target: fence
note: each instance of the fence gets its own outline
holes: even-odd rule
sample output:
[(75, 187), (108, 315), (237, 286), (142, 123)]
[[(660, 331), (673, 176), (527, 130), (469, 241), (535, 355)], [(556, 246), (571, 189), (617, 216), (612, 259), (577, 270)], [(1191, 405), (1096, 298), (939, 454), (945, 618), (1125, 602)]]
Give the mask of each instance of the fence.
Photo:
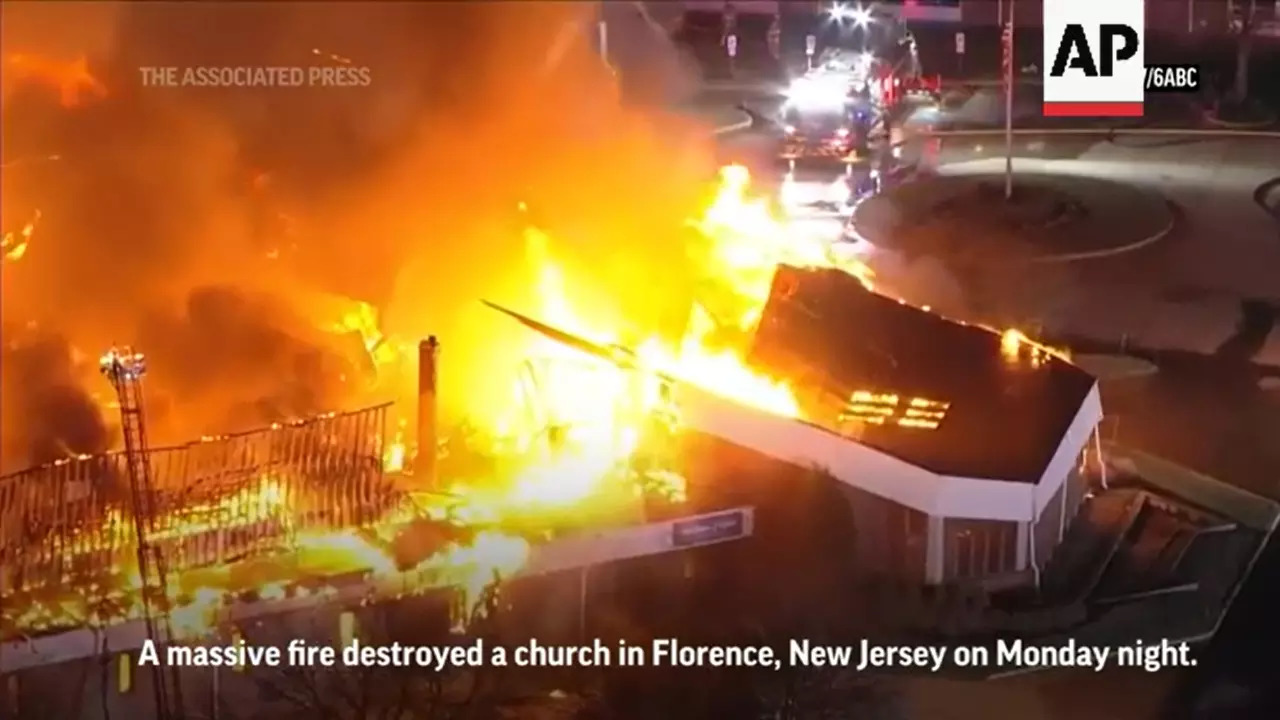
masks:
[[(240, 434), (213, 438), (178, 447), (149, 450), (154, 513), (149, 541), (162, 553), (171, 571), (213, 565), (254, 553), (288, 548), (296, 532), (368, 525), (379, 518), (397, 498), (381, 469), (387, 404), (352, 412), (328, 415)], [(0, 593), (34, 592), (72, 582), (89, 582), (132, 568), (135, 547), (126, 456), (119, 452), (63, 461), (0, 477)]]

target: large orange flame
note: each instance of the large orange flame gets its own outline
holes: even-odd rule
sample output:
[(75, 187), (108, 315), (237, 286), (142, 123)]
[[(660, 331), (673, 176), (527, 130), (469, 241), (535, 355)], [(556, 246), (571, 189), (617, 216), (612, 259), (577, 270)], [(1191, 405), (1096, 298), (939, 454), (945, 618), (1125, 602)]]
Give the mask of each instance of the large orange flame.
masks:
[(87, 58), (81, 56), (72, 60), (62, 60), (30, 54), (11, 54), (4, 59), (5, 71), (13, 82), (20, 83), (37, 83), (54, 89), (58, 94), (60, 104), (66, 108), (75, 108), (90, 101), (107, 97), (107, 89), (89, 70)]

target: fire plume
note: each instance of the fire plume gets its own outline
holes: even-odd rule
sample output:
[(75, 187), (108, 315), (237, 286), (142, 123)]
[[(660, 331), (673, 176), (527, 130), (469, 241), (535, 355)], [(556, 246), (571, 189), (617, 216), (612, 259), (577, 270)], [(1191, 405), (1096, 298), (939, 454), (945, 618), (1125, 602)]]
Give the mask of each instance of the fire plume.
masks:
[(89, 70), (87, 58), (81, 56), (73, 60), (62, 60), (30, 54), (11, 54), (5, 58), (6, 72), (19, 83), (36, 83), (57, 90), (60, 104), (65, 108), (79, 107), (89, 101), (107, 97), (107, 89)]
[[(702, 297), (691, 302), (683, 335), (672, 340), (657, 333), (629, 338), (593, 305), (577, 301), (576, 286), (549, 233), (531, 224), (523, 230), (524, 251), (537, 301), (532, 313), (549, 324), (625, 353), (632, 360), (621, 365), (530, 333), (530, 344), (519, 356), (507, 407), (482, 435), (483, 453), (494, 460), (481, 474), (446, 477), (436, 493), (411, 493), (404, 502), (365, 507), (372, 515), (357, 526), (295, 527), (309, 501), (298, 483), (272, 474), (204, 503), (184, 503), (157, 519), (149, 540), (171, 556), (171, 615), (175, 624), (196, 633), (220, 606), (249, 590), (265, 599), (317, 592), (298, 580), (359, 572), (374, 577), (396, 577), (426, 589), (446, 584), (460, 588), (469, 608), (493, 580), (519, 572), (530, 556), (527, 532), (635, 513), (637, 492), (657, 493), (676, 503), (684, 499), (686, 482), (667, 453), (680, 430), (680, 413), (666, 387), (673, 382), (688, 383), (743, 404), (792, 418), (802, 414), (790, 386), (748, 365), (746, 341), (760, 316), (778, 263), (840, 268), (870, 283), (867, 267), (833, 258), (825, 248), (796, 237), (763, 200), (750, 197), (747, 170), (729, 166), (703, 216), (695, 220), (701, 274), (729, 298), (729, 310), (716, 316)], [(76, 531), (65, 551), (78, 556), (100, 556), (98, 565), (114, 567), (113, 583), (97, 600), (69, 598), (58, 592), (6, 619), (25, 632), (87, 618), (103, 623), (138, 616), (140, 577), (126, 549), (133, 540), (123, 512), (114, 511), (98, 526)], [(352, 302), (328, 322), (332, 333), (357, 334), (376, 371), (388, 374), (410, 360), (401, 343), (383, 329), (373, 306)], [(453, 534), (407, 568), (392, 549), (401, 534), (426, 519)], [(406, 446), (406, 421), (397, 419), (382, 458), (384, 474), (412, 479), (413, 449)], [(232, 561), (210, 567), (195, 560), (213, 541), (222, 553), (233, 540)], [(723, 339), (726, 324), (738, 341)]]

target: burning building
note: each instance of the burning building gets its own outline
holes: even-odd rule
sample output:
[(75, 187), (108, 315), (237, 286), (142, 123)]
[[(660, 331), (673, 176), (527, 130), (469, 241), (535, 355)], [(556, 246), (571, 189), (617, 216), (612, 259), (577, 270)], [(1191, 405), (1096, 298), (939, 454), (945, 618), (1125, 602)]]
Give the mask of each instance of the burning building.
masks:
[[(205, 639), (242, 619), (298, 608), (461, 588), (464, 612), (499, 577), (556, 572), (749, 536), (753, 514), (748, 507), (678, 509), (688, 480), (661, 448), (690, 433), (716, 437), (755, 455), (825, 469), (846, 487), (859, 524), (868, 529), (865, 556), (891, 557), (902, 574), (935, 584), (963, 576), (1015, 575), (1049, 551), (1074, 503), (1069, 476), (1099, 413), (1091, 379), (1026, 339), (960, 325), (870, 291), (869, 269), (833, 259), (823, 247), (795, 241), (762, 202), (748, 198), (746, 170), (728, 168), (720, 192), (697, 223), (694, 254), (706, 275), (678, 343), (654, 339), (629, 350), (616, 335), (595, 332), (567, 299), (545, 234), (530, 227), (526, 241), (542, 261), (539, 285), (546, 325), (518, 316), (550, 338), (524, 366), (506, 431), (485, 441), (494, 460), (477, 477), (455, 463), (462, 448), (437, 436), (437, 343), (427, 340), (418, 349), (418, 461), (409, 462), (400, 431), (391, 439), (385, 407), (309, 419), (165, 450), (146, 447), (137, 377), (121, 396), (127, 448), (123, 454), (70, 459), (7, 478), (3, 486), (6, 645), (0, 651), (7, 671), (91, 658), (105, 645), (126, 652), (150, 634), (151, 613), (166, 618), (162, 638)], [(1042, 431), (1021, 437), (984, 423), (983, 403)], [(997, 436), (1018, 441), (1009, 459), (978, 462), (985, 453), (965, 447)], [(658, 495), (676, 503), (675, 519), (653, 521), (635, 499)], [(150, 502), (145, 512), (128, 497), (140, 479)], [(990, 398), (1028, 387), (1021, 403)], [(986, 522), (979, 540), (965, 524)], [(976, 372), (991, 377), (979, 394)]]
[[(475, 596), (496, 568), (506, 575), (525, 565), (527, 543), (504, 532), (531, 526), (540, 533), (554, 516), (582, 524), (588, 507), (628, 508), (632, 485), (677, 499), (687, 483), (670, 457), (654, 462), (665, 439), (692, 432), (718, 437), (748, 451), (799, 466), (823, 468), (847, 487), (861, 528), (879, 528), (861, 551), (907, 577), (934, 584), (966, 577), (1030, 577), (1060, 538), (1083, 491), (1073, 472), (1101, 413), (1093, 380), (1053, 352), (1019, 336), (966, 326), (871, 291), (870, 270), (855, 261), (837, 261), (819, 244), (796, 241), (762, 201), (749, 199), (745, 168), (725, 169), (721, 191), (697, 223), (693, 255), (705, 274), (679, 341), (648, 340), (631, 349), (592, 327), (568, 299), (545, 233), (528, 228), (529, 250), (540, 259), (540, 312), (550, 325), (519, 318), (549, 337), (515, 383), (516, 400), (498, 432), (484, 442), (497, 461), (481, 469), (445, 465), (466, 452), (455, 444), (443, 458), (437, 430), (436, 342), (420, 346), (417, 463), (408, 476), (402, 430), (391, 440), (384, 409), (320, 418), (168, 450), (131, 447), (121, 456), (65, 460), (5, 482), (6, 591), (11, 598), (30, 595), (12, 629), (20, 633), (74, 625), (83, 618), (128, 619), (140, 608), (97, 609), (93, 597), (70, 609), (64, 600), (33, 597), (88, 569), (114, 568), (118, 579), (89, 578), (115, 602), (138, 603), (129, 593), (148, 573), (129, 565), (126, 487), (143, 466), (157, 492), (157, 526), (149, 531), (177, 573), (195, 573), (172, 589), (189, 606), (199, 595), (290, 582), (292, 568), (258, 569), (237, 581), (205, 579), (203, 569), (311, 547), (325, 556), (323, 572), (370, 571), (401, 573), (479, 543), (511, 550), (470, 565), (459, 581)], [(440, 530), (415, 533), (439, 542), (414, 543), (402, 536), (418, 520), (439, 523)], [(397, 556), (406, 545), (419, 546), (412, 562)]]
[[(707, 199), (700, 128), (626, 113), (604, 101), (606, 69), (549, 46), (538, 27), (562, 27), (572, 4), (388, 4), (361, 24), (334, 8), (309, 8), (297, 29), (280, 5), (258, 6), (239, 27), (214, 8), (129, 5), (111, 57), (51, 65), (31, 54), (7, 59), (6, 132), (36, 137), (5, 170), (5, 347), (21, 335), (66, 339), (23, 352), (38, 373), (15, 375), (6, 355), (6, 399), (51, 386), (5, 414), (33, 425), (3, 460), (56, 461), (0, 478), (0, 665), (6, 710), (57, 716), (27, 702), (30, 687), (68, 704), (66, 715), (146, 716), (144, 687), (160, 674), (133, 675), (135, 651), (148, 636), (194, 643), (276, 642), (296, 636), (343, 642), (382, 623), (427, 644), (414, 625), (467, 628), (500, 580), (561, 576), (545, 592), (558, 615), (573, 614), (586, 569), (755, 535), (760, 507), (684, 502), (707, 478), (682, 467), (681, 442), (707, 436), (723, 442), (712, 460), (823, 468), (847, 496), (857, 519), (861, 568), (939, 585), (960, 578), (1030, 580), (1061, 537), (1082, 491), (1074, 469), (1100, 411), (1091, 379), (1023, 336), (962, 326), (872, 292), (869, 269), (801, 237), (749, 194), (745, 168), (725, 168), (719, 193)], [(354, 61), (376, 70), (376, 91), (263, 94), (136, 87), (138, 66)], [(125, 452), (108, 453), (111, 415), (142, 410), (140, 397), (109, 402), (81, 374), (85, 350), (126, 338), (152, 353), (151, 447), (132, 418), (122, 424)], [(521, 331), (479, 305), (490, 296), (566, 331), (549, 340)], [(232, 677), (193, 672), (179, 682), (192, 708), (231, 690)], [(93, 432), (43, 431), (33, 420), (67, 422), (73, 409)], [(437, 346), (411, 341), (438, 330), (446, 346), (436, 378)], [(401, 148), (400, 141), (424, 118), (423, 142)], [(69, 668), (86, 679), (75, 693), (65, 683)], [(357, 41), (346, 30), (383, 24)], [(425, 44), (422, 28), (449, 28)]]
[[(921, 585), (969, 581), (1002, 586), (1032, 583), (1064, 535), (1088, 489), (1082, 470), (1087, 452), (1098, 449), (1096, 433), (1102, 414), (1097, 382), (1056, 350), (1037, 344), (1016, 331), (1001, 333), (954, 321), (871, 290), (865, 280), (836, 268), (783, 266), (778, 267), (746, 360), (763, 376), (784, 379), (794, 405), (793, 415), (747, 405), (674, 375), (669, 388), (684, 429), (720, 439), (752, 455), (826, 472), (844, 487), (859, 531), (857, 552), (864, 573), (892, 575)], [(580, 348), (607, 356), (607, 349), (586, 347), (567, 337)]]
[[(405, 473), (394, 443), (384, 442), (388, 406), (327, 415), (171, 448), (146, 448), (140, 398), (141, 356), (113, 352), (104, 357), (104, 368), (133, 367), (121, 387), (122, 413), (137, 413), (127, 420), (124, 452), (75, 458), (0, 477), (0, 672), (5, 678), (5, 708), (26, 713), (36, 707), (86, 717), (85, 698), (101, 693), (104, 718), (115, 708), (137, 713), (150, 699), (139, 685), (167, 698), (154, 704), (157, 718), (220, 705), (228, 695), (251, 692), (262, 680), (197, 668), (160, 670), (135, 676), (135, 651), (147, 641), (201, 645), (249, 642), (282, 646), (298, 636), (316, 642), (441, 643), (491, 613), (498, 581), (571, 576), (542, 584), (543, 595), (586, 583), (586, 568), (741, 539), (752, 534), (753, 509), (744, 506), (647, 523), (640, 505), (648, 493), (626, 493), (630, 503), (607, 494), (616, 475), (596, 464), (595, 486), (559, 498), (578, 518), (571, 528), (548, 510), (536, 493), (537, 468), (502, 496), (448, 490), (435, 474), (435, 456)], [(434, 416), (437, 340), (421, 343), (420, 418)], [(73, 694), (53, 690), (69, 669), (110, 659), (117, 669), (112, 683), (103, 675)], [(572, 610), (568, 601), (546, 617), (530, 617), (521, 632), (546, 639)], [(433, 421), (419, 423), (420, 447), (440, 447)], [(607, 505), (608, 522), (590, 506)]]
[[(522, 366), (507, 432), (485, 440), (493, 461), (477, 477), (456, 464), (463, 447), (442, 439), (436, 414), (438, 342), (419, 345), (417, 461), (399, 429), (390, 434), (386, 407), (319, 417), (167, 450), (145, 449), (154, 505), (150, 529), (130, 531), (126, 483), (138, 473), (137, 452), (66, 460), (0, 482), (5, 635), (0, 666), (9, 677), (40, 685), (65, 666), (113, 653), (123, 668), (149, 634), (145, 586), (159, 574), (134, 561), (141, 537), (162, 558), (170, 576), (155, 609), (172, 625), (161, 637), (201, 643), (233, 641), (249, 628), (275, 627), (257, 642), (280, 642), (279, 633), (345, 641), (356, 623), (385, 624), (423, 597), (461, 590), (461, 616), (473, 615), (500, 579), (571, 574), (585, 579), (586, 568), (750, 537), (762, 508), (683, 502), (710, 479), (695, 471), (697, 438), (715, 441), (709, 462), (746, 475), (767, 462), (824, 472), (847, 500), (858, 535), (849, 551), (861, 576), (889, 576), (913, 585), (1037, 586), (1050, 559), (1073, 555), (1060, 546), (1088, 507), (1084, 458), (1097, 444), (1101, 405), (1097, 382), (1060, 353), (1013, 331), (1000, 332), (948, 319), (877, 291), (869, 269), (798, 241), (761, 204), (747, 199), (745, 169), (728, 168), (719, 194), (698, 222), (696, 255), (708, 270), (679, 343), (644, 342), (633, 348), (591, 327), (561, 293), (557, 266), (548, 259), (539, 277), (545, 321), (507, 311), (546, 341)], [(1217, 526), (1213, 516), (1196, 510), (1183, 536), (1192, 542)], [(581, 592), (573, 578), (542, 588), (553, 597)], [(645, 500), (661, 496), (671, 509), (653, 518)], [(200, 697), (216, 697), (220, 690), (197, 672)], [(536, 250), (548, 239), (531, 228), (527, 239)], [(1143, 500), (1145, 512), (1169, 506)], [(555, 601), (559, 616), (574, 603)]]
[(874, 540), (860, 550), (877, 569), (934, 584), (962, 580), (1031, 579), (1061, 540), (1087, 488), (1079, 471), (1103, 414), (1096, 380), (1054, 351), (1011, 331), (1001, 334), (948, 319), (870, 291), (857, 279), (836, 271), (780, 268), (753, 345), (751, 361), (785, 377), (796, 378), (810, 425), (747, 430), (708, 416), (706, 429), (734, 436), (775, 456), (824, 468), (848, 487), (862, 529)]

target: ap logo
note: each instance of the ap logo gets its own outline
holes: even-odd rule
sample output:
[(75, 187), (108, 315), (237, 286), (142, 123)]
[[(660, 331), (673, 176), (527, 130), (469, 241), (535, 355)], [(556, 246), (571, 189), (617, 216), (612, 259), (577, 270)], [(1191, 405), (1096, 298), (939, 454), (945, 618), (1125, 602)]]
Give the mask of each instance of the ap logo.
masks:
[(1127, 117), (1142, 116), (1145, 78), (1142, 38), (1145, 21), (1144, 0), (1044, 0), (1044, 109), (1044, 115), (1051, 116)]

